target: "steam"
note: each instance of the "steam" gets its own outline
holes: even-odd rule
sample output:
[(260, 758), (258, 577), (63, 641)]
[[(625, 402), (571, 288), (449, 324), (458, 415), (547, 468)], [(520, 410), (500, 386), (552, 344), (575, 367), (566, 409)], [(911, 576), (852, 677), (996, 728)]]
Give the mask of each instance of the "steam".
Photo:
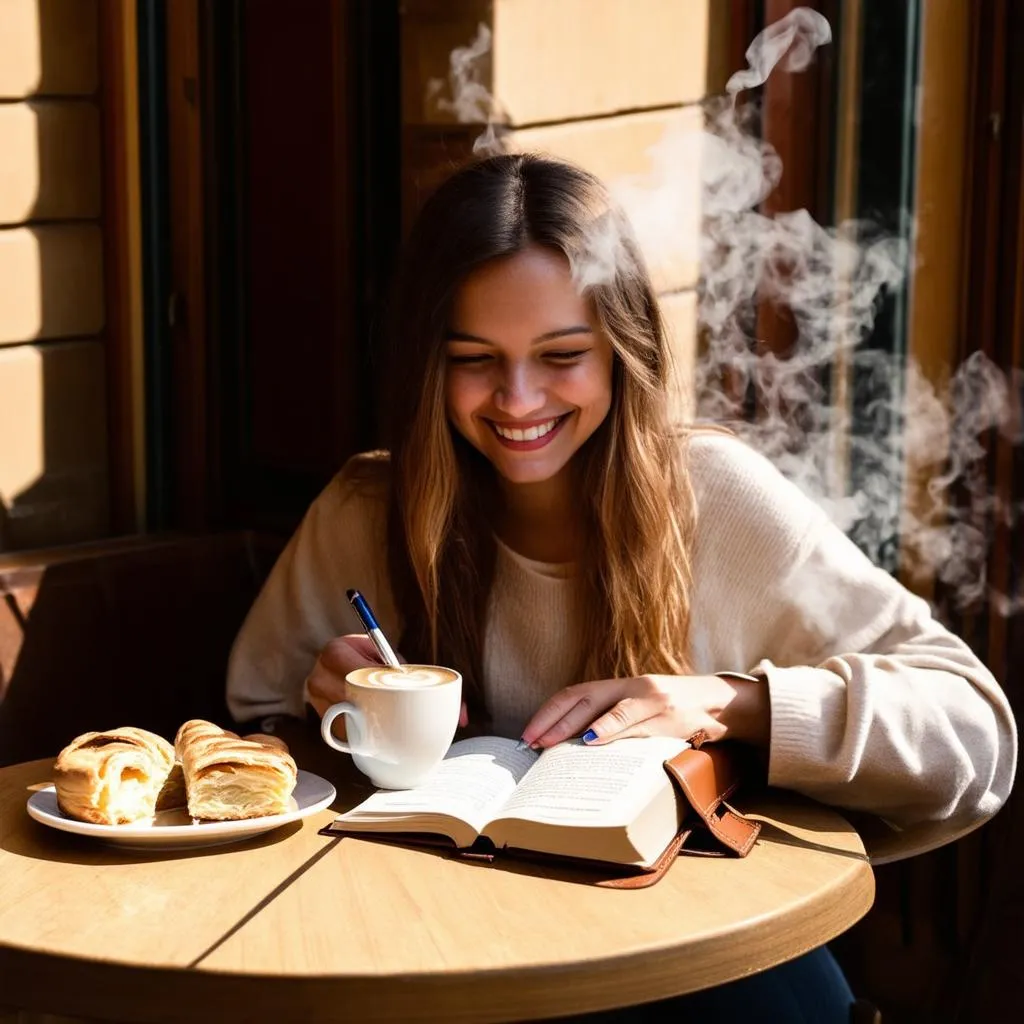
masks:
[(1002, 594), (989, 588), (986, 577), (989, 536), (994, 528), (1014, 529), (1024, 511), (1024, 503), (1011, 503), (990, 492), (986, 469), (987, 448), (982, 440), (992, 432), (1013, 446), (1024, 442), (1024, 419), (1020, 397), (1024, 394), (1024, 377), (1016, 370), (1009, 379), (980, 352), (974, 352), (957, 369), (946, 386), (938, 392), (912, 364), (909, 371), (903, 435), (909, 461), (920, 459), (926, 500), (916, 513), (906, 509), (902, 524), (908, 538), (904, 561), (910, 571), (933, 569), (962, 606), (988, 597), (996, 614), (1008, 616), (1024, 609), (1024, 593)]
[[(780, 156), (752, 130), (753, 105), (739, 103), (741, 93), (763, 84), (775, 70), (802, 71), (832, 35), (827, 21), (816, 11), (800, 7), (759, 33), (746, 52), (748, 67), (731, 75), (724, 95), (705, 100), (696, 126), (694, 109), (682, 111), (650, 152), (650, 173), (606, 183), (626, 215), (648, 264), (655, 268), (699, 265), (698, 311), (702, 351), (695, 368), (696, 416), (728, 425), (810, 495), (874, 561), (920, 579), (937, 578), (955, 605), (966, 606), (987, 598), (998, 613), (1008, 615), (1024, 608), (1024, 595), (994, 594), (986, 577), (989, 540), (994, 527), (1014, 528), (1023, 510), (990, 493), (986, 470), (987, 444), (993, 434), (1014, 445), (1024, 440), (1023, 379), (1009, 379), (978, 351), (941, 381), (933, 384), (915, 363), (866, 345), (884, 300), (904, 287), (910, 267), (906, 242), (860, 220), (829, 227), (817, 224), (805, 209), (768, 216), (758, 209), (783, 174)], [(451, 55), (450, 100), (438, 100), (462, 122), (486, 125), (473, 152), (501, 152), (500, 110), (483, 83), (491, 35), (482, 24), (474, 42)], [(609, 280), (627, 257), (616, 218), (607, 216), (595, 224), (584, 255), (573, 261), (573, 275), (582, 288)], [(758, 337), (757, 310), (768, 307), (784, 319), (791, 341), (785, 352), (771, 352)]]
[(796, 8), (761, 32), (750, 45), (745, 54), (749, 69), (734, 73), (727, 84), (727, 92), (732, 95), (764, 84), (776, 66), (787, 71), (803, 71), (809, 66), (817, 48), (831, 41), (831, 29), (827, 21), (820, 13), (808, 8)]
[(439, 78), (428, 81), (428, 100), (436, 103), (438, 109), (452, 113), (460, 123), (482, 124), (486, 127), (473, 143), (473, 154), (482, 157), (502, 153), (503, 147), (495, 129), (503, 117), (495, 99), (481, 80), (490, 69), (491, 32), (487, 25), (479, 22), (476, 37), (468, 46), (454, 49), (449, 58), (450, 68), (447, 83), (451, 98), (443, 97), (444, 82)]

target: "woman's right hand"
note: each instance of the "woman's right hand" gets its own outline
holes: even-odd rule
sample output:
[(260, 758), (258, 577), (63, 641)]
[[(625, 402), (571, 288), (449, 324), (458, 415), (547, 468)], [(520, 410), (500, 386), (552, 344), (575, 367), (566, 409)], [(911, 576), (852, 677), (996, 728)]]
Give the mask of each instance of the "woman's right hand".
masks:
[[(330, 706), (345, 699), (345, 676), (357, 668), (379, 666), (381, 662), (373, 642), (364, 634), (349, 634), (332, 639), (322, 649), (315, 665), (306, 680), (306, 689), (310, 702), (322, 718)], [(344, 719), (342, 715), (336, 722), (340, 726)]]
[[(321, 718), (332, 705), (345, 700), (345, 676), (357, 668), (378, 666), (382, 664), (373, 642), (364, 634), (349, 634), (332, 639), (324, 646), (313, 669), (306, 680), (306, 690), (310, 701)], [(338, 716), (332, 727), (339, 739), (344, 739), (344, 726), (345, 716)], [(464, 701), (460, 711), (459, 725), (464, 728), (468, 723), (468, 715)], [(405, 662), (404, 658), (399, 654), (399, 660)]]

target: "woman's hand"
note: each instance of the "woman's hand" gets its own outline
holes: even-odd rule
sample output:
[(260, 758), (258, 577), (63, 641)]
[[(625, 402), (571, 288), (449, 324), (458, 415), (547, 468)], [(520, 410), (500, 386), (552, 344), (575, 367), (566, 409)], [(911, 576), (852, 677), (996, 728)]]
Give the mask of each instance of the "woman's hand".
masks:
[[(322, 718), (330, 706), (345, 699), (345, 676), (356, 669), (364, 667), (378, 667), (382, 665), (375, 646), (366, 634), (349, 634), (332, 639), (323, 648), (312, 671), (306, 679), (306, 689), (311, 703)], [(344, 716), (339, 716), (332, 725), (340, 739), (344, 739)], [(459, 725), (464, 726), (469, 723), (465, 702), (462, 703)], [(404, 658), (399, 654), (399, 660), (405, 662)]]
[(373, 642), (364, 634), (349, 634), (332, 639), (324, 647), (306, 681), (306, 689), (310, 700), (321, 718), (330, 706), (345, 699), (344, 685), (346, 675), (358, 668), (379, 666), (381, 662)]
[(768, 689), (766, 683), (714, 676), (684, 676), (646, 675), (632, 678), (600, 680), (570, 686), (556, 693), (537, 711), (523, 731), (523, 741), (534, 747), (546, 748), (583, 732), (588, 743), (596, 744), (633, 736), (666, 735), (689, 739), (702, 730), (708, 742), (730, 738), (766, 747), (769, 741), (770, 713)]

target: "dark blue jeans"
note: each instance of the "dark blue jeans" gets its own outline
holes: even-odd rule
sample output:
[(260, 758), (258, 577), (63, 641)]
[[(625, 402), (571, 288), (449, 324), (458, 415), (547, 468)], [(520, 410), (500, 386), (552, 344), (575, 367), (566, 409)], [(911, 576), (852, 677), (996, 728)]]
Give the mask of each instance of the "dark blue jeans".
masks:
[(826, 947), (820, 947), (798, 958), (762, 972), (707, 990), (648, 1004), (569, 1019), (590, 1024), (619, 1024), (685, 1022), (689, 1024), (815, 1024), (849, 1024), (853, 996), (841, 969)]

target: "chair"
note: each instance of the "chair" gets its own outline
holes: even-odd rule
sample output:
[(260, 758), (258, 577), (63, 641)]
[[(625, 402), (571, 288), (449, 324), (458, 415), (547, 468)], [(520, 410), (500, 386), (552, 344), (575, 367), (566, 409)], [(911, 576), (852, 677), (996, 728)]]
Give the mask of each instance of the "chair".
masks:
[(203, 717), (228, 726), (231, 721), (224, 700), (224, 679), (230, 644), (283, 543), (277, 538), (246, 532), (197, 536), (135, 537), (62, 549), (55, 552), (0, 555), (0, 766), (55, 754), (79, 732), (132, 724), (171, 738), (186, 718)]

